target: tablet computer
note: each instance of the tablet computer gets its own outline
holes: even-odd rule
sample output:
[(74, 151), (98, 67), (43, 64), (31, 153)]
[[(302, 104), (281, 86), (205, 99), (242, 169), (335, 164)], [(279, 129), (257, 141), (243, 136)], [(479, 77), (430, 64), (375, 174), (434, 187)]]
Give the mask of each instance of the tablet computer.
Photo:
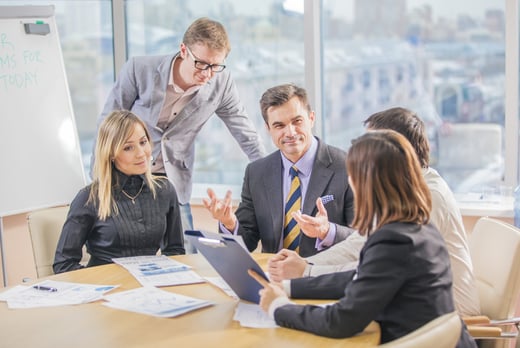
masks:
[(253, 259), (248, 250), (241, 245), (237, 236), (221, 234), (196, 230), (186, 230), (185, 234), (189, 241), (207, 260), (211, 265), (237, 295), (240, 299), (256, 303), (260, 301), (259, 290), (263, 287), (247, 273), (250, 268), (255, 271), (265, 279), (268, 279), (258, 263)]

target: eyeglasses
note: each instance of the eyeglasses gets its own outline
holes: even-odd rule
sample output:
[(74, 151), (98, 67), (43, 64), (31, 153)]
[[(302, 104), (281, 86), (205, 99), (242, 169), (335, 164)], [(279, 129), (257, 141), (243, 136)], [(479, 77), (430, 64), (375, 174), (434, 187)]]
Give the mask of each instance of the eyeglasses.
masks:
[(191, 51), (187, 45), (186, 49), (191, 58), (194, 62), (194, 65), (196, 69), (202, 70), (206, 70), (211, 69), (211, 71), (216, 73), (221, 72), (226, 68), (226, 65), (216, 64), (210, 64), (197, 60), (196, 58)]

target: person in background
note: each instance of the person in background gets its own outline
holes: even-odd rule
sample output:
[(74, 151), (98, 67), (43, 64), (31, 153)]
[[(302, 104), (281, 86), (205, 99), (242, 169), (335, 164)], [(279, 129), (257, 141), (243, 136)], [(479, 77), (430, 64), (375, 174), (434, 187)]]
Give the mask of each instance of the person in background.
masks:
[(279, 149), (271, 154), (248, 165), (245, 173), (240, 204), (234, 213), (231, 202), (231, 194), (229, 190), (224, 199), (217, 198), (213, 190), (208, 188), (208, 197), (203, 200), (204, 205), (218, 221), (221, 233), (234, 233), (242, 236), (247, 247), (251, 252), (257, 248), (260, 240), (264, 252), (276, 252), (283, 248), (291, 249), (303, 256), (310, 256), (348, 237), (353, 230), (348, 227), (353, 217), (353, 196), (348, 183), (344, 164), (345, 156), (344, 151), (326, 144), (321, 140), (313, 136), (312, 131), (316, 117), (309, 104), (306, 90), (293, 84), (284, 84), (267, 89), (261, 97), (260, 104), (262, 115), (273, 142)]
[(226, 30), (219, 22), (206, 18), (198, 18), (187, 28), (178, 52), (173, 55), (132, 57), (125, 63), (107, 99), (98, 121), (98, 126), (112, 110), (127, 109), (139, 115), (148, 127), (153, 145), (152, 173), (166, 176), (172, 182), (178, 193), (184, 229), (194, 229), (190, 205), (195, 152), (194, 142), (197, 135), (203, 126), (213, 114), (217, 115), (224, 123), (250, 160), (255, 160), (265, 156), (265, 149), (241, 101), (235, 84), (225, 64), (225, 60), (231, 49)]
[[(381, 330), (381, 343), (392, 341), (408, 334), (436, 318), (454, 311), (452, 288), (452, 276), (448, 253), (443, 239), (436, 227), (429, 223), (431, 204), (431, 196), (414, 149), (404, 136), (392, 130), (377, 130), (368, 132), (355, 140), (348, 152), (346, 163), (350, 184), (354, 193), (355, 214), (353, 225), (360, 235), (368, 237), (361, 251), (359, 266), (353, 270), (297, 279), (282, 283), (283, 287), (268, 282), (250, 269), (249, 274), (262, 284), (260, 305), (278, 325), (329, 337), (339, 338), (350, 337), (364, 330), (371, 321), (377, 321)], [(339, 299), (336, 303), (324, 307), (313, 305), (296, 305), (288, 297), (297, 298), (317, 298)], [(457, 347), (476, 347), (476, 343), (463, 326)]]
[(146, 255), (154, 255), (160, 250), (163, 255), (176, 255), (185, 253), (181, 220), (176, 191), (172, 184), (164, 177), (152, 176), (150, 167), (152, 149), (149, 134), (143, 121), (130, 111), (113, 111), (100, 125), (95, 149), (96, 157), (93, 168), (93, 182), (78, 192), (72, 203), (57, 245), (53, 267), (55, 274), (81, 268), (82, 249), (85, 244), (90, 257), (87, 267), (112, 263), (112, 258)]
[[(374, 114), (367, 118), (364, 123), (368, 130), (385, 129), (392, 129), (405, 136), (415, 150), (422, 168), (422, 173), (432, 197), (432, 209), (430, 215), (430, 220), (438, 229), (445, 240), (449, 255), (453, 274), (453, 290), (455, 306), (459, 314), (463, 316), (480, 315), (480, 306), (466, 234), (460, 212), (453, 194), (444, 180), (433, 168), (429, 167), (429, 143), (426, 130), (423, 122), (413, 111), (399, 107), (395, 107)], [(338, 243), (324, 252), (305, 259), (285, 249), (269, 260), (268, 272), (273, 280), (277, 281), (305, 276), (329, 273), (341, 270), (354, 269), (357, 265), (360, 251), (365, 242), (365, 238), (354, 232), (347, 242)]]

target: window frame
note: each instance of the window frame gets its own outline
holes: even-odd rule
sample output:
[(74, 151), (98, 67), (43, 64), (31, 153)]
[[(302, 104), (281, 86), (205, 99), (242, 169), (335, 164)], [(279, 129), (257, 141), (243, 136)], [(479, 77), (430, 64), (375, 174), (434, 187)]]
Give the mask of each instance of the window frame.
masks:
[[(517, 186), (519, 175), (518, 163), (519, 143), (519, 71), (520, 67), (518, 58), (519, 46), (519, 0), (505, 0), (506, 16), (506, 29), (505, 85), (505, 153), (504, 158), (505, 162), (503, 184), (511, 186)], [(323, 4), (323, 0), (304, 0), (304, 39), (305, 85), (309, 96), (309, 100), (319, 114), (325, 115), (323, 101), (323, 58), (322, 27), (321, 23)], [(127, 58), (126, 39), (126, 31), (125, 0), (112, 0), (114, 47), (114, 66), (117, 75)], [(323, 119), (319, 117), (315, 129), (315, 134), (326, 140), (327, 135), (324, 131)]]

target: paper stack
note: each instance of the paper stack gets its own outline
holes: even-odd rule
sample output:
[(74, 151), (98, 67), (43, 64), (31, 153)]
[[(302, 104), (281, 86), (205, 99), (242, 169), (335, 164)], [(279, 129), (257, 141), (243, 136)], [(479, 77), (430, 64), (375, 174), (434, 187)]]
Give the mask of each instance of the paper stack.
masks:
[(174, 317), (196, 309), (212, 305), (213, 303), (211, 302), (177, 294), (162, 290), (155, 287), (146, 286), (105, 296), (104, 298), (107, 302), (103, 303), (108, 307), (140, 313), (160, 317)]

